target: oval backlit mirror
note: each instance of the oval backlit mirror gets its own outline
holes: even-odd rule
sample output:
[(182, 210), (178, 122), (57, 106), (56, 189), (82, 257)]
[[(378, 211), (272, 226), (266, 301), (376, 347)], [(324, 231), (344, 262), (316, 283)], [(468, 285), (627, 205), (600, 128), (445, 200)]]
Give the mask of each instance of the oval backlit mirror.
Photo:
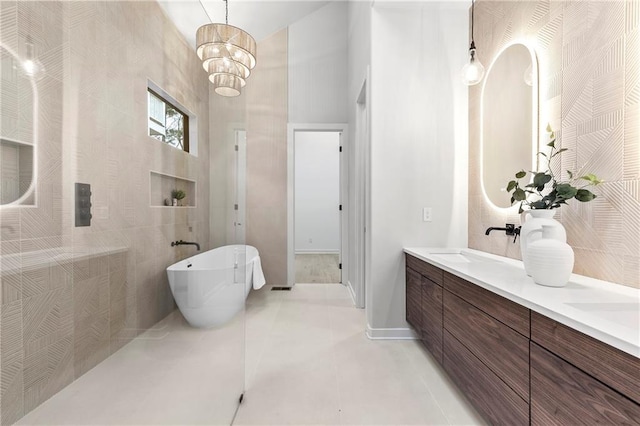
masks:
[(510, 196), (506, 191), (507, 183), (514, 178), (514, 174), (520, 170), (530, 171), (536, 168), (538, 113), (537, 63), (535, 53), (523, 44), (515, 43), (508, 46), (500, 52), (489, 67), (482, 90), (481, 135), (481, 180), (484, 193), (489, 202), (500, 208), (511, 207)]
[(29, 61), (20, 61), (19, 57), (4, 46), (0, 45), (0, 145), (0, 206), (13, 205), (35, 205), (35, 152), (34, 148), (36, 139), (35, 119), (37, 107), (35, 85), (33, 76), (29, 74)]

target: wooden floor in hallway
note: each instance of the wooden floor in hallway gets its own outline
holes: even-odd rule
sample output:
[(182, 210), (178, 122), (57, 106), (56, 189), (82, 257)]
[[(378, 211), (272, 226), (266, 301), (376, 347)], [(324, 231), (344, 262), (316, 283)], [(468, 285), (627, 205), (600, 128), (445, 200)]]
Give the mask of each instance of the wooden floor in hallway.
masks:
[(314, 283), (341, 283), (339, 264), (339, 253), (325, 253), (323, 254), (295, 254), (295, 284)]

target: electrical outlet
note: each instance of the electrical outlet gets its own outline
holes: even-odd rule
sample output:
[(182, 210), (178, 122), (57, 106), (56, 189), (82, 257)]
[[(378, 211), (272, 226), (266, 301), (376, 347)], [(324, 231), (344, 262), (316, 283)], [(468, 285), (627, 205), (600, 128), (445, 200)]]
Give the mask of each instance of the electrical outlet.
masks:
[(426, 208), (423, 208), (423, 221), (426, 222), (431, 222), (432, 220), (432, 208), (428, 207), (424, 207)]

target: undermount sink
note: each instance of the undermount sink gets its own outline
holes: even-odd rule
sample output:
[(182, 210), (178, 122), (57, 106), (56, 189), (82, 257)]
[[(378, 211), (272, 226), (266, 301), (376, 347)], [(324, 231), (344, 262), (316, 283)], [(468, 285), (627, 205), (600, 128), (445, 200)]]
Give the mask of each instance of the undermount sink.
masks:
[(458, 263), (480, 263), (497, 262), (496, 260), (486, 257), (465, 251), (455, 251), (457, 252), (433, 253), (429, 254), (434, 258), (449, 262)]

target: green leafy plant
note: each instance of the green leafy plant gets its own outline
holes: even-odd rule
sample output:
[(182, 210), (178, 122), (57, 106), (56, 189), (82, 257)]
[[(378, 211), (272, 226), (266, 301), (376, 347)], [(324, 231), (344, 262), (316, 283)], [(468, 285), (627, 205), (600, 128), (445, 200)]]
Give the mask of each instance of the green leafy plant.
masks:
[(186, 193), (182, 190), (177, 189), (173, 189), (171, 193), (172, 198), (174, 198), (178, 200), (181, 200), (185, 198), (186, 197)]
[(569, 149), (565, 148), (559, 149), (555, 146), (556, 138), (553, 130), (549, 124), (546, 129), (550, 136), (550, 141), (547, 145), (550, 149), (549, 153), (538, 152), (538, 155), (546, 158), (549, 165), (546, 171), (530, 171), (532, 176), (530, 184), (521, 187), (520, 179), (524, 179), (528, 173), (522, 170), (515, 174), (515, 179), (509, 182), (506, 189), (511, 195), (511, 205), (520, 201), (519, 210), (520, 214), (524, 211), (523, 206), (527, 206), (531, 209), (550, 209), (559, 208), (573, 198), (581, 202), (590, 202), (597, 196), (585, 188), (598, 185), (603, 182), (593, 174), (588, 174), (580, 176), (576, 173), (567, 170), (569, 181), (564, 182), (557, 179), (550, 167), (551, 160)]

